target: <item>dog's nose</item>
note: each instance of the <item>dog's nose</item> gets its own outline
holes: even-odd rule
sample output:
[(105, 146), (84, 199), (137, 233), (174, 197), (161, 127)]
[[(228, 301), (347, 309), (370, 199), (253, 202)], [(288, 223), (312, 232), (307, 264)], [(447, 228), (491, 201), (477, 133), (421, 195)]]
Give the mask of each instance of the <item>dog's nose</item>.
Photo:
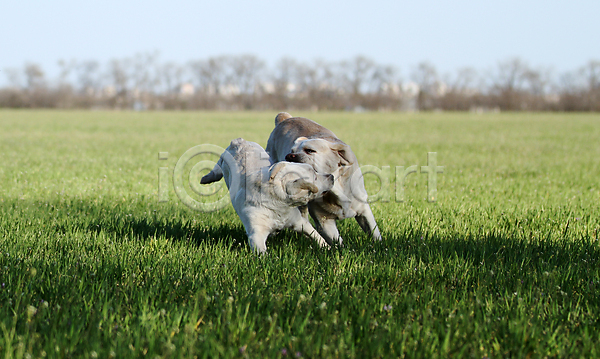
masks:
[(293, 153), (290, 153), (285, 156), (285, 160), (289, 162), (296, 162), (298, 161), (298, 157), (297, 155)]

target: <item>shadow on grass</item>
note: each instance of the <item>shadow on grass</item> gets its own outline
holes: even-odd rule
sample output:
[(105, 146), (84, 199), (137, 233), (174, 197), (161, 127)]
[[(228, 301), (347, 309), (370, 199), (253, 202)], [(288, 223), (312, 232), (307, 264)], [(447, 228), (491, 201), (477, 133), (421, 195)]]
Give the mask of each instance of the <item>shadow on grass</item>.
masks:
[[(0, 215), (6, 211), (5, 219), (8, 231), (11, 226), (19, 227), (24, 225), (29, 226), (36, 223), (46, 231), (67, 235), (77, 232), (85, 232), (112, 236), (117, 240), (124, 238), (144, 241), (159, 237), (192, 245), (219, 244), (232, 250), (244, 250), (248, 245), (245, 229), (232, 207), (210, 213), (200, 213), (181, 206), (169, 204), (145, 203), (127, 204), (93, 199), (85, 200), (69, 198), (63, 198), (53, 201), (12, 200), (0, 203)], [(311, 245), (311, 239), (291, 230), (284, 230), (270, 236), (267, 243), (269, 248), (275, 248), (287, 245), (299, 245), (303, 248)]]
[[(9, 200), (0, 204), (1, 223), (7, 234), (13, 228), (34, 226), (62, 234), (79, 232), (104, 233), (119, 238), (131, 238), (143, 241), (157, 237), (163, 237), (176, 241), (182, 241), (192, 245), (221, 244), (232, 250), (247, 250), (247, 238), (243, 225), (231, 207), (214, 213), (199, 213), (177, 205), (140, 202), (128, 203), (110, 200), (62, 198), (54, 201)], [(556, 232), (540, 238), (530, 238), (523, 235), (526, 231), (508, 227), (500, 228), (492, 233), (473, 234), (460, 232), (444, 233), (432, 233), (422, 228), (413, 227), (409, 224), (393, 233), (383, 233), (383, 242), (374, 242), (351, 220), (341, 221), (339, 227), (345, 240), (343, 248), (338, 248), (340, 253), (358, 253), (376, 259), (380, 256), (395, 256), (398, 260), (415, 259), (427, 262), (456, 257), (475, 263), (497, 264), (508, 264), (521, 267), (537, 266), (543, 263), (558, 266), (580, 262), (591, 268), (599, 264), (600, 250), (597, 240), (583, 239), (579, 241), (548, 239), (552, 237), (556, 238)], [(300, 251), (312, 246), (312, 240), (288, 229), (270, 237), (266, 245), (271, 248), (293, 245)]]
[[(192, 245), (198, 246), (206, 244), (221, 244), (231, 250), (245, 250), (248, 245), (247, 236), (243, 224), (237, 219), (237, 215), (233, 214), (232, 220), (214, 225), (208, 225), (201, 221), (192, 221), (181, 218), (175, 218), (171, 220), (165, 220), (160, 218), (144, 217), (133, 217), (126, 221), (118, 223), (108, 223), (100, 221), (95, 224), (91, 222), (87, 229), (91, 232), (98, 232), (112, 233), (118, 236), (127, 236), (137, 238), (142, 241), (158, 237), (168, 238), (169, 240), (185, 242)], [(310, 239), (289, 229), (270, 235), (267, 244), (270, 249), (292, 244), (310, 245)]]

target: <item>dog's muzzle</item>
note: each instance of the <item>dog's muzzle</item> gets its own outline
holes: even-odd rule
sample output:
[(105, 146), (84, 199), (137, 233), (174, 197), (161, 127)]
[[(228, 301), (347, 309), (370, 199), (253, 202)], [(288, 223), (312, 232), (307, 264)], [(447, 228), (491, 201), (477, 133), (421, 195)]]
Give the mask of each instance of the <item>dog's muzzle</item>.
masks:
[(289, 162), (294, 162), (299, 163), (300, 161), (298, 154), (290, 153), (285, 156), (285, 160)]

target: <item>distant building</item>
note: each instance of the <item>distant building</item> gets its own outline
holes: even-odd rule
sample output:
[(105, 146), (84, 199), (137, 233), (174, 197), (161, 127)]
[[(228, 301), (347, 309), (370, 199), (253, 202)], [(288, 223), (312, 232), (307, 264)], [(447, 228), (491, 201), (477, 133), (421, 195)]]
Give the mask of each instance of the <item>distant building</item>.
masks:
[(111, 85), (104, 87), (103, 91), (104, 95), (104, 96), (111, 97), (115, 96), (117, 92), (116, 91), (115, 87)]
[(182, 83), (179, 87), (179, 94), (183, 96), (193, 96), (195, 93), (195, 89), (193, 84), (189, 83)]

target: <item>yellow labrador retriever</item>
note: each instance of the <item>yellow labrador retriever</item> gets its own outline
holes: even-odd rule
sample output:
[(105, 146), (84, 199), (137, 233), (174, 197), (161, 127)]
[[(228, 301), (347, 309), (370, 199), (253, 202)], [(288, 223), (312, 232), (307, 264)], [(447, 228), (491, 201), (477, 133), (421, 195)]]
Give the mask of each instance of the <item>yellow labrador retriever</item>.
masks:
[(297, 163), (281, 162), (272, 165), (268, 155), (260, 145), (239, 138), (232, 141), (210, 173), (201, 178), (201, 184), (208, 184), (224, 178), (230, 193), (231, 201), (245, 228), (250, 246), (254, 250), (260, 253), (266, 252), (266, 240), (269, 235), (284, 228), (290, 228), (306, 234), (316, 241), (320, 246), (329, 246), (326, 242), (313, 227), (305, 216), (302, 216), (298, 206), (306, 205), (309, 201), (318, 197), (332, 189), (334, 180), (332, 175), (322, 174), (317, 174), (310, 165)]
[[(333, 189), (323, 196), (310, 201), (308, 205), (308, 210), (320, 234), (331, 244), (333, 240), (342, 243), (342, 239), (336, 226), (336, 220), (348, 218), (355, 218), (362, 229), (376, 240), (381, 240), (380, 232), (367, 200), (367, 195), (358, 162), (350, 147), (342, 141), (331, 131), (309, 119), (300, 117), (293, 117), (287, 113), (283, 112), (278, 114), (275, 120), (275, 127), (269, 138), (266, 150), (273, 161), (284, 161), (310, 164), (318, 174), (333, 174), (335, 179)], [(307, 217), (306, 210), (302, 209), (303, 215)]]

